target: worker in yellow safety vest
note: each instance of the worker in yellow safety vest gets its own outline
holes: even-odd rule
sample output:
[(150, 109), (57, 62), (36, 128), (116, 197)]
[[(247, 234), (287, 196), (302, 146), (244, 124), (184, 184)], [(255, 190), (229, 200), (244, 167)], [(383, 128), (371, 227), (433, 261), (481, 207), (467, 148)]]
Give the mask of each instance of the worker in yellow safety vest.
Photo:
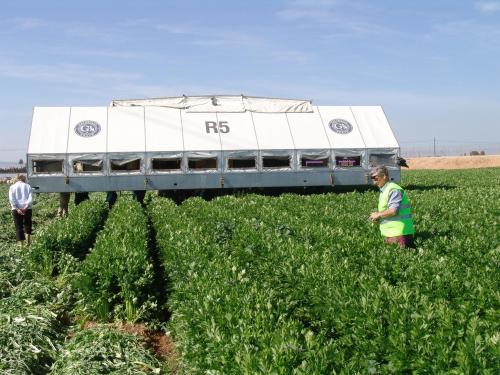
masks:
[(411, 213), (409, 201), (406, 192), (398, 185), (390, 181), (388, 171), (384, 165), (372, 168), (370, 175), (373, 182), (380, 190), (378, 208), (378, 212), (374, 212), (369, 215), (372, 222), (379, 222), (382, 236), (386, 237), (385, 242), (388, 244), (397, 244), (402, 247), (411, 247), (413, 241), (414, 225)]

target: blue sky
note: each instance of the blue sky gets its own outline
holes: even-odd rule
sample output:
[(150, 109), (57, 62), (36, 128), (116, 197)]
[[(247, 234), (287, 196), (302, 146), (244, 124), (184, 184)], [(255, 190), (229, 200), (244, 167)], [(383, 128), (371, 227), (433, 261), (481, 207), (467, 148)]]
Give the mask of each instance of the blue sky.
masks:
[(68, 106), (107, 105), (113, 99), (205, 94), (239, 94), (310, 99), (317, 105), (382, 105), (403, 148), (427, 144), (435, 137), (442, 143), (500, 147), (500, 1), (435, 0), (431, 1), (357, 0), (197, 1), (193, 0), (171, 1), (88, 0), (84, 1), (41, 0), (3, 0), (0, 17), (0, 161), (18, 160), (26, 155), (33, 106)]

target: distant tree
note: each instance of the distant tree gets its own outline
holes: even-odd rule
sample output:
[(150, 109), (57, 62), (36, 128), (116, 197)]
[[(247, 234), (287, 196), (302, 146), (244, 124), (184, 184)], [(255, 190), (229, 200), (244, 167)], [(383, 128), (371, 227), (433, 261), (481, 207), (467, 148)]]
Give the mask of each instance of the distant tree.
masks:
[(24, 166), (20, 166), (22, 167), (16, 167), (0, 168), (0, 173), (26, 173), (26, 167)]
[(480, 153), (480, 155), (485, 155), (485, 151), (483, 149)]
[(19, 164), (20, 165), (24, 165), (24, 163), (23, 159), (19, 159), (18, 165)]
[(476, 156), (481, 154), (479, 152), (474, 150), (475, 151), (472, 151), (470, 152), (470, 156)]

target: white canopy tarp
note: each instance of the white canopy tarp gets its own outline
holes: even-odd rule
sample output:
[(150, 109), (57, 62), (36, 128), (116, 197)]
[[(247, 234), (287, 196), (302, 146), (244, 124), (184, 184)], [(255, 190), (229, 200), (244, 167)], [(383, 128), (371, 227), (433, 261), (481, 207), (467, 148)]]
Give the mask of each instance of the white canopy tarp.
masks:
[(145, 112), (146, 135), (145, 142), (146, 142), (145, 149), (158, 152), (176, 152), (184, 150), (183, 132), (181, 114), (181, 110), (164, 107), (146, 107)]
[[(318, 111), (321, 117), (324, 128), (332, 148), (342, 149), (347, 148), (351, 148), (364, 149), (366, 145), (353, 113), (352, 107), (348, 106), (324, 106), (318, 107)], [(341, 121), (344, 121), (352, 126), (351, 130), (347, 127), (344, 132), (340, 129), (338, 129), (338, 125)]]
[(351, 107), (357, 124), (362, 135), (366, 148), (377, 148), (386, 147), (390, 148), (399, 146), (381, 106), (357, 106), (355, 107)]
[[(73, 153), (103, 153), (107, 152), (107, 142), (108, 112), (105, 107), (71, 107), (71, 111), (68, 115), (69, 121), (69, 130), (67, 126), (68, 119), (65, 119), (65, 131), (68, 132), (68, 139), (67, 150), (65, 148), (63, 152), (69, 150)], [(93, 137), (91, 142), (84, 137), (78, 135), (78, 133), (74, 130), (77, 125), (90, 119), (100, 124), (100, 131)], [(47, 128), (51, 125), (45, 124), (45, 128)], [(57, 138), (62, 138), (59, 134)]]
[(32, 124), (29, 142), (28, 153), (33, 154), (56, 153), (67, 153), (68, 132), (71, 108), (67, 107), (36, 107), (33, 112)]
[(262, 150), (294, 149), (294, 144), (291, 135), (286, 115), (284, 114), (274, 114), (254, 113), (252, 116), (259, 147)]
[(317, 107), (314, 107), (315, 111), (311, 114), (307, 113), (291, 113), (286, 115), (291, 134), (294, 144), (297, 149), (330, 149), (331, 145), (325, 127), (324, 127)]
[(155, 153), (253, 151), (257, 150), (269, 152), (284, 150), (342, 150), (399, 149), (398, 144), (381, 107), (329, 106), (311, 106), (312, 112), (290, 113), (246, 112), (189, 112), (184, 109), (156, 106), (117, 106), (113, 107), (35, 107), (28, 151), (29, 155), (132, 153)]
[(229, 127), (229, 124), (235, 124), (229, 128), (229, 131), (225, 132), (220, 131), (219, 133), (221, 140), (221, 146), (222, 150), (255, 150), (259, 149), (251, 113), (220, 113), (216, 115), (218, 123)]
[(211, 96), (188, 96), (145, 99), (121, 100), (113, 100), (110, 105), (113, 107), (122, 106), (147, 106), (166, 107), (180, 109), (190, 112), (206, 113), (207, 112), (244, 112), (283, 113), (306, 112), (313, 112), (312, 108), (311, 101), (305, 100), (284, 99), (256, 97), (221, 95), (215, 95)]

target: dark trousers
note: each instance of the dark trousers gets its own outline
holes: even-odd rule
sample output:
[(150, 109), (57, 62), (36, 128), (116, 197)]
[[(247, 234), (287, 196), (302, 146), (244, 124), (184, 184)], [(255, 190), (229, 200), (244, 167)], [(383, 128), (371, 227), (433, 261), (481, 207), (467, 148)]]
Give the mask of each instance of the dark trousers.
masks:
[(106, 200), (107, 204), (108, 202), (109, 208), (112, 208), (115, 203), (117, 199), (117, 195), (116, 191), (108, 191), (107, 193)]
[(388, 237), (384, 240), (386, 244), (396, 244), (403, 248), (412, 247), (413, 247), (413, 235), (404, 235), (400, 236), (392, 237)]
[(16, 210), (12, 210), (12, 214), (14, 221), (16, 232), (16, 240), (21, 241), (25, 240), (25, 234), (32, 235), (32, 209), (26, 210), (24, 215), (19, 214)]
[(144, 200), (146, 192), (145, 190), (134, 190), (133, 193), (134, 198), (143, 205), (144, 204)]
[(75, 195), (74, 201), (75, 205), (79, 205), (82, 202), (88, 199), (89, 199), (89, 193), (87, 192), (76, 192)]

